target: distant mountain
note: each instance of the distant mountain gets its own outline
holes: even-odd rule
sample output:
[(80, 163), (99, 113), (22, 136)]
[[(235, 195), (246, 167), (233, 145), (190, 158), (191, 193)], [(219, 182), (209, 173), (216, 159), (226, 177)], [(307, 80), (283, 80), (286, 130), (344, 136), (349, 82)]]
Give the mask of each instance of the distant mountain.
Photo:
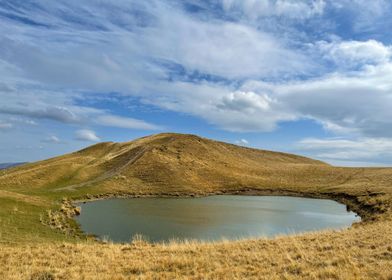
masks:
[(25, 162), (17, 162), (15, 163), (0, 163), (0, 170), (3, 169), (5, 169), (13, 167), (27, 163)]

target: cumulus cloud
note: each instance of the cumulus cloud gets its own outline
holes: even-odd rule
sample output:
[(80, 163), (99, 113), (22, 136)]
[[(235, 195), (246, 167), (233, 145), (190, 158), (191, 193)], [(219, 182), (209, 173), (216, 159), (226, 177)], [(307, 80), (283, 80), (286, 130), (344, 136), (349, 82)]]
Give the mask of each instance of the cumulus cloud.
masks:
[(222, 98), (222, 104), (217, 107), (230, 110), (237, 111), (247, 111), (253, 113), (259, 110), (265, 111), (270, 109), (270, 104), (273, 101), (266, 95), (259, 95), (253, 92), (249, 92), (237, 91), (239, 92), (234, 92), (227, 95)]
[[(354, 71), (338, 71), (326, 74), (320, 77), (311, 79), (284, 81), (277, 83), (249, 80), (243, 83), (237, 90), (233, 90), (231, 85), (218, 85), (211, 83), (196, 84), (183, 82), (172, 83), (171, 86), (163, 84), (156, 84), (161, 89), (159, 97), (145, 97), (146, 101), (166, 109), (188, 113), (198, 116), (226, 130), (233, 131), (273, 131), (281, 122), (294, 121), (300, 119), (311, 119), (319, 123), (327, 130), (341, 135), (350, 134), (361, 135), (369, 137), (392, 137), (392, 133), (390, 129), (392, 117), (392, 97), (392, 63), (388, 57), (368, 54), (368, 58), (372, 58), (373, 64), (362, 63), (361, 68)], [(341, 61), (356, 58), (361, 59), (366, 55), (357, 50), (354, 54), (350, 52), (342, 52)], [(391, 47), (378, 42), (379, 50), (387, 50)], [(362, 43), (368, 47), (366, 41)], [(361, 45), (361, 41), (354, 44)]]
[(94, 131), (86, 129), (82, 129), (75, 132), (75, 139), (77, 140), (84, 141), (88, 141), (95, 142), (100, 141), (100, 138), (96, 135)]
[(294, 112), (297, 116), (301, 116), (305, 118), (311, 118), (320, 122), (326, 124), (325, 128), (338, 128), (341, 130), (356, 131), (363, 135), (377, 137), (392, 137), (389, 127), (391, 126), (392, 112), (390, 109), (392, 105), (391, 95), (392, 93), (392, 63), (366, 67), (365, 70), (355, 75), (336, 74), (320, 79), (284, 85), (276, 88), (280, 101), (285, 104), (288, 109)]
[(338, 65), (345, 68), (362, 66), (372, 64), (374, 65), (387, 62), (390, 60), (392, 53), (392, 47), (384, 45), (380, 42), (373, 40), (369, 40), (367, 41), (352, 41), (330, 42), (331, 43), (323, 42), (319, 42), (320, 49), (324, 52), (326, 52), (326, 57), (334, 61)]
[[(268, 92), (269, 107), (267, 111), (272, 118), (267, 118), (271, 122), (276, 124), (282, 121), (304, 119), (311, 119), (321, 124), (325, 129), (340, 135), (354, 134), (369, 137), (392, 137), (391, 127), (392, 123), (392, 98), (392, 63), (388, 53), (391, 47), (380, 43), (366, 41), (364, 42), (347, 42), (347, 46), (354, 46), (354, 52), (346, 51), (339, 53), (340, 61), (355, 61), (362, 66), (358, 69), (347, 71), (336, 71), (317, 78), (302, 80), (296, 80), (278, 83), (272, 83), (256, 81), (248, 81), (241, 86), (241, 90), (248, 92), (253, 92), (257, 95), (263, 96)], [(365, 50), (375, 45), (374, 52), (361, 50), (364, 45)], [(240, 107), (248, 107), (242, 102)], [(256, 112), (266, 111), (259, 108)], [(261, 116), (257, 114), (253, 116)]]
[(160, 97), (146, 98), (143, 101), (166, 109), (189, 114), (199, 117), (216, 126), (222, 129), (235, 132), (270, 131), (274, 130), (280, 121), (286, 121), (293, 120), (297, 117), (289, 112), (285, 111), (280, 102), (271, 98), (263, 92), (257, 93), (250, 90), (246, 90), (232, 91), (231, 86), (217, 85), (210, 83), (194, 84), (181, 82), (177, 82), (168, 88), (161, 84)]
[(217, 125), (227, 130), (240, 132), (259, 131), (270, 131), (274, 130), (280, 121), (289, 120), (294, 120), (295, 116), (281, 109), (281, 104), (264, 93), (257, 94), (251, 91), (237, 91), (223, 94), (220, 100), (217, 100), (215, 104), (211, 104), (214, 108), (209, 111), (205, 110), (204, 118)]

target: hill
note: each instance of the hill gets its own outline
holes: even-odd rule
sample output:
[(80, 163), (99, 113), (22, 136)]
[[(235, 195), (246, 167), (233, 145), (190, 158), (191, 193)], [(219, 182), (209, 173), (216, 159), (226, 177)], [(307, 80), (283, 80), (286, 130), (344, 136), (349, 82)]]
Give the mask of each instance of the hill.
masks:
[[(83, 277), (87, 279), (100, 278), (203, 278), (206, 274), (213, 278), (226, 278), (233, 275), (240, 279), (265, 275), (267, 279), (281, 279), (276, 275), (283, 275), (285, 279), (303, 278), (308, 279), (391, 279), (389, 269), (392, 264), (392, 255), (390, 230), (392, 226), (392, 168), (351, 168), (335, 167), (319, 161), (296, 155), (247, 148), (190, 135), (165, 133), (150, 136), (123, 143), (106, 142), (97, 144), (76, 152), (34, 163), (29, 163), (0, 171), (0, 261), (7, 269), (0, 269), (0, 279), (46, 279)], [(236, 242), (203, 244), (195, 243), (160, 245), (152, 245), (139, 240), (129, 245), (102, 245), (90, 240), (80, 233), (72, 215), (76, 213), (71, 201), (114, 196), (198, 196), (222, 193), (266, 195), (276, 194), (331, 198), (342, 202), (362, 216), (362, 223), (341, 232), (329, 232), (309, 234), (297, 237), (284, 237), (273, 240), (251, 240)]]
[[(90, 198), (116, 196), (195, 196), (226, 193), (269, 194), (300, 195), (315, 197), (329, 197), (346, 203), (364, 218), (374, 218), (373, 213), (383, 212), (389, 205), (391, 189), (392, 171), (386, 168), (338, 168), (319, 161), (296, 155), (248, 148), (185, 134), (164, 133), (145, 137), (128, 142), (120, 143), (109, 142), (99, 143), (76, 152), (42, 161), (27, 164), (0, 171), (0, 217), (5, 217), (0, 221), (4, 229), (12, 228), (1, 232), (3, 239), (15, 239), (15, 236), (23, 240), (31, 239), (30, 234), (35, 234), (34, 239), (58, 238), (63, 240), (65, 236), (41, 224), (50, 217), (51, 221), (45, 223), (64, 230), (64, 224), (67, 232), (74, 231), (69, 225), (77, 228), (72, 219), (48, 216), (47, 211), (55, 212), (64, 207), (64, 200), (76, 200)], [(13, 219), (15, 208), (27, 210), (18, 212), (19, 219)], [(5, 226), (7, 219), (9, 224)]]
[[(289, 168), (302, 170), (328, 166), (324, 163), (296, 155), (252, 149), (202, 138), (192, 135), (170, 134), (159, 134), (124, 143), (116, 143), (110, 142), (97, 144), (77, 152), (5, 171), (0, 176), (0, 187), (15, 190), (26, 190), (26, 185), (32, 192), (36, 189), (51, 189), (55, 191), (77, 190), (88, 187), (98, 187), (109, 188), (113, 191), (148, 191), (156, 193), (174, 191), (182, 191), (202, 192), (244, 185), (250, 186), (259, 184), (268, 185), (272, 179), (270, 173)], [(280, 185), (287, 185), (292, 183), (284, 182), (292, 179), (279, 176)]]
[(3, 169), (5, 169), (13, 167), (27, 163), (25, 162), (16, 162), (14, 163), (0, 163), (0, 170)]
[(367, 193), (367, 187), (382, 192), (389, 184), (392, 174), (388, 168), (338, 168), (319, 161), (300, 156), (284, 153), (253, 149), (211, 140), (192, 135), (164, 133), (141, 138), (130, 142), (120, 143), (107, 142), (97, 144), (76, 152), (62, 156), (5, 170), (0, 171), (0, 189), (31, 194), (50, 192), (50, 197), (59, 198), (65, 196), (77, 197), (87, 194), (112, 193), (149, 194), (202, 194), (246, 190), (297, 191), (302, 192), (306, 191), (329, 192), (345, 188), (345, 192), (354, 195)]

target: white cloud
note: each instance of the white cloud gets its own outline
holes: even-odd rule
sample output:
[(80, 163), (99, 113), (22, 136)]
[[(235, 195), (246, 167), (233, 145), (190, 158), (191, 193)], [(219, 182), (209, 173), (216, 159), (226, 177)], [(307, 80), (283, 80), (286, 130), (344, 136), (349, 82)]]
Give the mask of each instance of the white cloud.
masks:
[(204, 118), (217, 125), (227, 130), (232, 131), (246, 132), (249, 131), (271, 131), (275, 129), (278, 122), (285, 120), (293, 120), (295, 116), (282, 110), (280, 103), (263, 93), (257, 94), (251, 91), (237, 91), (223, 94), (220, 100), (217, 100), (215, 104), (212, 103), (213, 109), (205, 111)]
[[(353, 10), (346, 18), (348, 24), (370, 28), (378, 19), (384, 19), (387, 1), (343, 0), (305, 0), (301, 1), (283, 0), (222, 0), (217, 2), (223, 9), (209, 9), (205, 14), (187, 13), (183, 8), (183, 1), (90, 1), (81, 6), (77, 0), (61, 1), (45, 1), (45, 5), (20, 3), (11, 12), (0, 6), (1, 14), (13, 14), (10, 18), (2, 17), (0, 27), (0, 115), (9, 121), (10, 115), (37, 120), (52, 120), (67, 125), (68, 129), (100, 125), (136, 129), (160, 129), (156, 125), (142, 120), (112, 115), (110, 110), (98, 109), (84, 101), (89, 92), (99, 93), (118, 92), (124, 97), (128, 95), (140, 98), (144, 103), (202, 118), (211, 124), (228, 131), (273, 131), (281, 122), (310, 118), (337, 135), (354, 135), (363, 139), (392, 137), (392, 79), (391, 46), (367, 39), (363, 41), (343, 40), (332, 34), (336, 18), (327, 18), (326, 9)], [(85, 132), (83, 138), (95, 141), (99, 140), (93, 131)], [(17, 20), (18, 16), (27, 18), (36, 25)], [(293, 21), (308, 20), (307, 28), (303, 28), (304, 21), (293, 25)], [(328, 41), (313, 42), (315, 38)], [(39, 24), (48, 25), (40, 29)], [(294, 35), (289, 34), (294, 29)]]
[(247, 146), (249, 143), (246, 139), (239, 139), (241, 140), (237, 140), (235, 143), (239, 145)]
[[(223, 75), (229, 78), (246, 76), (251, 78), (240, 86), (212, 81), (168, 81), (163, 79), (169, 74), (159, 67), (147, 67), (146, 61), (139, 60), (140, 50), (128, 49), (135, 35), (120, 29), (119, 36), (124, 39), (120, 45), (112, 48), (112, 43), (105, 42), (102, 46), (93, 44), (94, 48), (109, 48), (103, 59), (112, 69), (107, 76), (98, 75), (100, 83), (95, 83), (92, 79), (76, 72), (81, 69), (68, 69), (69, 73), (76, 74), (75, 81), (82, 77), (83, 83), (70, 83), (69, 87), (86, 86), (86, 79), (97, 89), (123, 90), (127, 94), (138, 95), (145, 102), (166, 109), (186, 113), (202, 118), (223, 129), (231, 131), (272, 131), (278, 126), (279, 122), (310, 118), (322, 124), (325, 128), (338, 133), (349, 132), (361, 133), (370, 136), (388, 136), (391, 101), (388, 94), (392, 91), (392, 64), (388, 55), (391, 47), (372, 40), (363, 42), (351, 41), (335, 43), (325, 48), (324, 53), (337, 61), (352, 61), (361, 66), (359, 71), (351, 72), (338, 72), (309, 80), (286, 80), (275, 82), (261, 82), (256, 79), (252, 79), (252, 75), (273, 75), (289, 64), (301, 63), (296, 56), (292, 59), (282, 56), (284, 63), (274, 69), (274, 65), (280, 65), (263, 56), (273, 57), (274, 43), (265, 49), (260, 47), (265, 34), (254, 29), (234, 24), (210, 23), (201, 23), (194, 19), (189, 19), (179, 12), (174, 15), (185, 21), (187, 26), (201, 36), (197, 41), (208, 42), (205, 47), (190, 42), (180, 42), (177, 51), (173, 52), (173, 44), (181, 38), (187, 38), (188, 31), (184, 26), (183, 35), (171, 34), (170, 27), (174, 25), (176, 19), (158, 18), (159, 25), (147, 28), (139, 40), (144, 40), (145, 53), (157, 58), (164, 58), (204, 72)], [(69, 123), (84, 123), (89, 119), (102, 120), (101, 124), (128, 128), (153, 129), (157, 127), (142, 120), (106, 118), (107, 112), (84, 106), (76, 106), (72, 104), (75, 98), (83, 99), (83, 95), (74, 92), (60, 93), (56, 91), (36, 89), (32, 92), (26, 93), (19, 91), (18, 86), (8, 83), (8, 89), (0, 94), (5, 96), (6, 102), (0, 100), (0, 113), (22, 115), (28, 117), (51, 119)], [(213, 36), (227, 29), (227, 36), (233, 36), (232, 28), (256, 41), (236, 44), (235, 38), (218, 42), (221, 35)], [(165, 41), (158, 45), (158, 27), (165, 29), (169, 38), (176, 38), (173, 42)], [(145, 67), (134, 69), (132, 63), (126, 64), (124, 57), (128, 50), (138, 58), (134, 64)], [(71, 52), (86, 46), (75, 43), (77, 47), (66, 50), (67, 55), (78, 57), (82, 61), (86, 58)], [(92, 66), (96, 55), (91, 51), (85, 62), (88, 67)], [(132, 79), (137, 83), (129, 84), (130, 68), (141, 72)], [(227, 46), (227, 50), (230, 54), (226, 57), (220, 56), (226, 53), (220, 46)], [(251, 51), (252, 46), (262, 56)], [(264, 72), (264, 65), (272, 68)], [(271, 44), (268, 34), (266, 44)], [(35, 86), (42, 87), (43, 80)], [(307, 59), (302, 66), (308, 64)], [(291, 72), (293, 68), (286, 70)]]
[(21, 107), (10, 107), (4, 106), (0, 108), (0, 113), (4, 114), (24, 116), (36, 118), (41, 119), (49, 119), (61, 122), (68, 123), (73, 123), (80, 122), (80, 119), (71, 111), (67, 108), (58, 106), (51, 106), (41, 109), (29, 109), (25, 107), (21, 111)]
[(362, 66), (370, 64), (378, 64), (387, 62), (390, 60), (392, 53), (392, 49), (390, 46), (386, 46), (379, 42), (374, 40), (370, 40), (366, 41), (350, 41), (332, 42), (328, 43), (323, 41), (318, 43), (321, 50), (326, 53), (328, 59), (332, 59), (335, 63), (341, 67), (345, 68)]
[(9, 119), (10, 121), (25, 125), (35, 126), (38, 125), (37, 122), (31, 119), (22, 118), (18, 117), (10, 117)]
[(298, 1), (288, 0), (261, 0), (257, 1), (253, 0), (221, 0), (222, 5), (225, 11), (240, 11), (248, 17), (252, 19), (256, 19), (260, 17), (277, 16), (283, 16), (288, 18), (297, 19), (304, 19), (323, 14), (326, 5), (325, 1), (321, 0), (302, 0)]
[(50, 143), (61, 143), (61, 141), (57, 136), (53, 135), (52, 135), (48, 137), (43, 140), (43, 142)]
[[(371, 65), (363, 65), (358, 71), (336, 72), (312, 79), (276, 82), (262, 82), (255, 80), (249, 80), (244, 83), (235, 91), (231, 85), (223, 85), (204, 82), (197, 84), (181, 82), (174, 82), (169, 85), (160, 83), (155, 86), (160, 89), (159, 96), (145, 97), (145, 101), (167, 109), (191, 114), (202, 118), (213, 124), (230, 131), (273, 131), (280, 122), (302, 119), (311, 119), (321, 124), (324, 128), (337, 134), (352, 134), (370, 137), (392, 137), (391, 125), (392, 115), (392, 63), (389, 59), (377, 64)], [(388, 49), (391, 47), (377, 43), (381, 49)]]
[[(52, 120), (73, 124), (88, 124), (89, 119), (103, 119), (102, 124), (125, 127), (155, 128), (153, 124), (131, 120), (107, 119), (106, 112), (84, 106), (73, 104), (75, 99), (83, 100), (83, 92), (119, 92), (140, 97), (145, 101), (166, 109), (175, 110), (198, 116), (225, 129), (247, 131), (255, 130), (270, 131), (276, 126), (275, 121), (281, 118), (271, 113), (258, 114), (255, 107), (251, 113), (231, 110), (221, 106), (238, 104), (248, 98), (259, 99), (255, 105), (261, 107), (270, 102), (264, 95), (240, 96), (231, 86), (206, 82), (202, 77), (197, 83), (170, 81), (170, 71), (166, 64), (180, 65), (188, 72), (221, 76), (225, 79), (235, 79), (271, 77), (282, 77), (309, 72), (315, 66), (299, 51), (291, 50), (277, 37), (260, 29), (241, 23), (227, 22), (219, 20), (200, 20), (171, 5), (156, 1), (151, 5), (136, 2), (131, 6), (120, 2), (98, 5), (93, 4), (84, 6), (83, 13), (76, 7), (80, 4), (74, 1), (45, 4), (45, 12), (34, 9), (28, 13), (31, 20), (55, 26), (56, 28), (43, 29), (7, 22), (3, 28), (9, 35), (1, 37), (0, 61), (4, 61), (3, 71), (13, 82), (6, 85), (12, 92), (4, 92), (6, 102), (0, 101), (0, 113)], [(145, 16), (145, 21), (135, 23), (134, 12)], [(24, 15), (31, 7), (22, 6), (19, 14)], [(278, 112), (284, 119), (288, 114)], [(91, 19), (84, 14), (95, 14)], [(216, 91), (220, 94), (212, 97)], [(67, 92), (60, 92), (63, 87)], [(20, 105), (22, 99), (27, 101)]]
[(88, 124), (126, 128), (155, 130), (161, 127), (141, 120), (117, 116), (108, 114), (106, 110), (86, 106), (74, 105), (78, 100), (82, 100), (90, 95), (80, 93), (58, 92), (50, 89), (46, 90), (36, 90), (37, 85), (27, 84), (34, 89), (27, 91), (18, 88), (8, 92), (1, 93), (0, 106), (0, 114), (11, 116), (8, 119), (22, 124), (37, 125), (35, 121), (30, 119), (26, 119), (25, 117), (37, 119), (42, 119), (54, 121), (66, 124), (77, 125), (83, 125)]
[[(240, 90), (247, 92), (252, 92), (263, 97), (266, 93), (270, 100), (268, 114), (265, 119), (270, 120), (267, 124), (271, 127), (282, 121), (302, 119), (311, 119), (319, 123), (326, 129), (340, 135), (360, 135), (368, 137), (392, 137), (392, 132), (390, 128), (392, 124), (392, 72), (392, 63), (391, 58), (387, 56), (387, 51), (392, 47), (378, 43), (371, 42), (370, 45), (380, 46), (374, 53), (363, 54), (362, 51), (348, 52), (340, 59), (357, 59), (361, 60), (367, 55), (369, 56), (359, 69), (351, 71), (338, 71), (313, 79), (271, 83), (256, 81), (248, 81), (241, 86)], [(367, 49), (369, 42), (363, 42)], [(370, 58), (374, 64), (367, 64)], [(252, 116), (260, 118), (260, 113)], [(353, 45), (362, 45), (359, 41)], [(257, 113), (264, 112), (260, 108)], [(247, 107), (242, 103), (243, 108)], [(352, 41), (347, 44), (351, 45)]]
[(309, 153), (318, 158), (329, 161), (358, 162), (370, 162), (375, 160), (379, 163), (384, 163), (388, 162), (390, 164), (392, 161), (392, 138), (368, 138), (346, 139), (328, 139), (308, 138), (300, 141), (297, 146), (301, 151)]
[(121, 117), (112, 115), (103, 115), (98, 117), (96, 121), (97, 121), (98, 124), (107, 126), (125, 128), (131, 129), (152, 130), (158, 130), (162, 128), (158, 126), (144, 121), (132, 118)]
[(170, 85), (164, 84), (156, 84), (160, 89), (159, 96), (145, 97), (143, 101), (160, 107), (166, 109), (193, 115), (204, 119), (211, 124), (215, 125), (225, 130), (239, 132), (262, 131), (271, 131), (275, 129), (278, 122), (284, 120), (286, 121), (293, 120), (297, 117), (290, 112), (286, 112), (279, 101), (271, 98), (263, 91), (260, 93), (251, 90), (247, 90), (232, 91), (232, 86), (221, 85), (205, 82), (199, 84), (180, 82), (175, 82)]
[(0, 130), (7, 129), (9, 129), (13, 127), (14, 126), (10, 123), (0, 121)]
[[(51, 17), (44, 19), (46, 23), (55, 25), (56, 29), (45, 29), (44, 37), (41, 30), (30, 27), (21, 30), (17, 25), (5, 24), (3, 31), (7, 31), (8, 36), (2, 38), (1, 44), (4, 51), (0, 52), (0, 58), (10, 63), (24, 76), (47, 84), (103, 91), (137, 91), (143, 82), (164, 78), (167, 74), (165, 68), (155, 62), (163, 61), (181, 64), (188, 70), (231, 78), (273, 76), (278, 77), (289, 73), (306, 72), (312, 65), (301, 52), (291, 50), (278, 38), (269, 33), (245, 24), (213, 20), (209, 21), (197, 19), (170, 5), (160, 1), (153, 1), (149, 4), (131, 3), (127, 5), (121, 2), (106, 4), (84, 6), (84, 13), (78, 8), (79, 4), (73, 1), (62, 2), (57, 0), (55, 4), (46, 4), (45, 8)], [(135, 12), (144, 15), (146, 23), (142, 26), (137, 26), (130, 29), (125, 27), (135, 25)], [(38, 21), (42, 16), (41, 12), (34, 10), (28, 13), (32, 20)], [(85, 28), (96, 26), (87, 32), (81, 29), (80, 23), (86, 23)], [(89, 22), (93, 19), (86, 17), (85, 13), (94, 14), (94, 23)], [(114, 17), (113, 12), (122, 14), (122, 18)], [(64, 13), (69, 17), (73, 21), (66, 21)], [(113, 24), (121, 21), (122, 25)], [(41, 45), (45, 45), (44, 52)], [(101, 32), (100, 27), (106, 31)]]
[(239, 92), (234, 92), (227, 95), (222, 98), (222, 104), (218, 107), (222, 108), (235, 111), (247, 111), (253, 113), (259, 110), (266, 111), (270, 109), (270, 105), (273, 101), (266, 95), (259, 95), (253, 92), (249, 92), (237, 91)]
[[(17, 78), (12, 79), (8, 77), (7, 83), (12, 90), (0, 92), (0, 114), (7, 115), (8, 118), (20, 123), (35, 125), (35, 120), (45, 119), (69, 124), (73, 124), (83, 122), (91, 116), (98, 113), (102, 113), (102, 110), (84, 106), (74, 105), (76, 99), (80, 99), (84, 96), (76, 91), (60, 90), (34, 81)], [(0, 66), (0, 74), (2, 68)]]
[(290, 110), (299, 117), (310, 118), (323, 123), (326, 128), (331, 128), (336, 132), (338, 131), (357, 132), (363, 135), (378, 137), (392, 137), (392, 133), (390, 129), (392, 117), (392, 101), (391, 97), (392, 93), (392, 63), (373, 66), (368, 66), (362, 71), (354, 75), (336, 74), (312, 81), (307, 81), (278, 86), (274, 89), (278, 96), (277, 99), (286, 106), (286, 110)]
[(100, 139), (98, 136), (97, 137), (94, 131), (85, 129), (80, 130), (76, 131), (75, 135), (75, 139), (77, 140), (86, 141), (96, 142), (101, 140)]
[[(171, 15), (171, 17), (162, 19), (163, 30), (152, 29), (145, 35), (143, 45), (149, 46), (149, 53), (175, 62), (184, 66), (188, 69), (232, 79), (269, 76), (277, 77), (288, 73), (305, 72), (313, 65), (300, 53), (288, 49), (272, 35), (252, 27), (237, 23), (203, 22), (193, 20), (188, 17)], [(173, 49), (178, 50), (173, 53)], [(161, 39), (166, 37), (168, 40)], [(152, 46), (160, 46), (158, 48)]]

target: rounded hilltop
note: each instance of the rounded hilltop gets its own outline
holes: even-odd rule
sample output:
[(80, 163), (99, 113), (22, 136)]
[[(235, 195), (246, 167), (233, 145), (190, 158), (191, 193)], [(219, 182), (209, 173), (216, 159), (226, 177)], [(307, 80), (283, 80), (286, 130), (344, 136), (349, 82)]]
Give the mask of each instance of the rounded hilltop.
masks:
[[(176, 271), (190, 277), (197, 275), (195, 271), (190, 272), (181, 264), (185, 261), (193, 261), (189, 267), (202, 267), (210, 271), (225, 271), (216, 278), (228, 277), (227, 271), (239, 264), (246, 270), (237, 272), (240, 278), (248, 277), (249, 258), (266, 263), (274, 261), (267, 267), (257, 265), (257, 275), (265, 275), (271, 279), (289, 267), (297, 277), (299, 270), (306, 279), (321, 267), (325, 268), (326, 277), (314, 277), (326, 279), (331, 275), (349, 275), (354, 270), (369, 279), (376, 274), (374, 262), (381, 268), (377, 278), (382, 279), (389, 277), (392, 209), (392, 168), (350, 168), (334, 167), (319, 161), (296, 155), (248, 148), (186, 134), (162, 133), (122, 143), (106, 142), (97, 144), (73, 153), (0, 171), (0, 239), (5, 245), (1, 247), (5, 262), (19, 262), (30, 263), (32, 253), (35, 257), (34, 263), (42, 263), (41, 270), (47, 267), (47, 254), (55, 256), (52, 260), (56, 267), (61, 267), (55, 277), (70, 275), (73, 271), (66, 261), (61, 261), (62, 256), (74, 256), (73, 262), (92, 271), (97, 267), (107, 264), (100, 276), (117, 276), (112, 267), (120, 267), (126, 271), (123, 277), (129, 277), (129, 260), (143, 259), (135, 273), (153, 271), (152, 277), (166, 275), (167, 267), (166, 257), (172, 261), (174, 251), (180, 264)], [(70, 216), (77, 213), (78, 209), (73, 208), (72, 201), (117, 196), (198, 196), (222, 194), (286, 195), (331, 198), (344, 203), (361, 216), (362, 222), (347, 230), (315, 233), (269, 240), (246, 240), (239, 242), (154, 245), (140, 241), (125, 245), (86, 243), (77, 238), (86, 238)], [(11, 272), (0, 270), (0, 275), (26, 275), (25, 269), (15, 266)], [(292, 266), (292, 259), (303, 260), (300, 267)], [(86, 265), (84, 256), (96, 256)], [(227, 259), (228, 254), (232, 256), (228, 264)], [(189, 251), (193, 258), (189, 258)]]

